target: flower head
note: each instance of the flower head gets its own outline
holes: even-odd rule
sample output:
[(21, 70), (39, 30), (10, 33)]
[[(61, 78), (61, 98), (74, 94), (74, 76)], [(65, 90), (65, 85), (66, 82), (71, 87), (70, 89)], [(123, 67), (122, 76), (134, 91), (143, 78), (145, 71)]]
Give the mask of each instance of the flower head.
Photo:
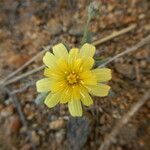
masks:
[(70, 112), (72, 116), (82, 116), (82, 107), (81, 103), (86, 106), (89, 106), (93, 104), (93, 101), (90, 95), (93, 95), (103, 97), (108, 95), (110, 88), (111, 87), (103, 83), (111, 79), (111, 70), (107, 68), (102, 68), (92, 69), (93, 65), (94, 65), (94, 61), (93, 57), (95, 52), (95, 47), (92, 45), (87, 43), (82, 46), (80, 50), (77, 48), (73, 48), (68, 52), (65, 46), (61, 43), (59, 44), (54, 46), (53, 49), (53, 54), (49, 52), (46, 52), (45, 56), (43, 58), (43, 62), (45, 63), (46, 67), (44, 71), (44, 75), (47, 77), (36, 82), (37, 91), (40, 92), (49, 92), (49, 93), (44, 102), (49, 108), (53, 108), (56, 104), (61, 103), (68, 103), (69, 111)]

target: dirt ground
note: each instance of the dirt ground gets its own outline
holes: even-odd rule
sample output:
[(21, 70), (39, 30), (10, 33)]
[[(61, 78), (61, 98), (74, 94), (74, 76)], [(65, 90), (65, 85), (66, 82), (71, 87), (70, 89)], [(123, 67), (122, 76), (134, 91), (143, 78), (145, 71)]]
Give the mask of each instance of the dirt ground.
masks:
[[(53, 109), (49, 109), (45, 106), (41, 104), (36, 105), (35, 100), (38, 95), (34, 85), (27, 88), (22, 92), (15, 95), (20, 104), (27, 123), (28, 125), (24, 126), (15, 106), (12, 102), (12, 98), (2, 89), (0, 92), (0, 150), (30, 150), (34, 149), (43, 150), (97, 150), (120, 118), (130, 109), (133, 104), (137, 102), (150, 87), (150, 45), (146, 45), (138, 49), (136, 52), (130, 53), (109, 64), (108, 67), (113, 70), (113, 77), (110, 83), (113, 93), (108, 98), (94, 98), (94, 105), (89, 108), (84, 108), (85, 112), (83, 118), (73, 118), (69, 115), (68, 110), (66, 105), (59, 105)], [(42, 50), (44, 46), (51, 45), (61, 42), (66, 43), (69, 47), (80, 46), (80, 42), (82, 38), (82, 33), (87, 17), (86, 8), (90, 2), (85, 0), (78, 0), (76, 1), (70, 0), (0, 0), (0, 80), (3, 79), (30, 59)], [(93, 36), (92, 41), (100, 39), (109, 35), (114, 31), (120, 30), (133, 24), (138, 25), (133, 30), (97, 46), (97, 56), (105, 58), (115, 55), (123, 51), (128, 47), (133, 46), (140, 41), (150, 33), (150, 0), (102, 0), (100, 13), (96, 18), (92, 20), (90, 30)], [(110, 146), (109, 150), (150, 150), (150, 101), (148, 101), (138, 112), (121, 130)], [(42, 70), (36, 73), (7, 86), (10, 91), (14, 91), (42, 78)], [(20, 73), (25, 73), (43, 64), (41, 57), (25, 69)]]

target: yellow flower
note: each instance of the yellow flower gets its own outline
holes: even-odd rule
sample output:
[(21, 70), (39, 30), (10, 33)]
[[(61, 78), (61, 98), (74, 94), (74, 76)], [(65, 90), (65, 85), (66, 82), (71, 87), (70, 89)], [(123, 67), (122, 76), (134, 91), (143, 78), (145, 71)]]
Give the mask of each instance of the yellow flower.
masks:
[(68, 54), (68, 52), (65, 46), (61, 43), (59, 44), (54, 46), (53, 49), (53, 54), (49, 52), (46, 52), (45, 56), (43, 57), (43, 61), (47, 67), (46, 67), (44, 71), (44, 75), (47, 77), (36, 82), (37, 91), (40, 92), (50, 92), (46, 98), (44, 102), (49, 108), (53, 108), (56, 104), (61, 103), (68, 103), (69, 110), (72, 116), (82, 116), (82, 107), (81, 103), (85, 105), (85, 106), (89, 106), (93, 104), (93, 101), (90, 95), (90, 94), (93, 95), (103, 97), (108, 95), (110, 88), (111, 87), (103, 83), (111, 79), (111, 70), (107, 68), (102, 68), (92, 69), (93, 65), (94, 65), (94, 61), (93, 57), (95, 52), (95, 47), (92, 45), (87, 43), (82, 46), (80, 50), (77, 48), (72, 48)]

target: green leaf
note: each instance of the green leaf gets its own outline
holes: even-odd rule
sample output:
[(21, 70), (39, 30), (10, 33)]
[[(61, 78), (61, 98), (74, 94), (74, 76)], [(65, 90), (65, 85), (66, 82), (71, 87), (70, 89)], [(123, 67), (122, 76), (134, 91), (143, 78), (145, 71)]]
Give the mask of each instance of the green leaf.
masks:
[(95, 2), (90, 3), (90, 4), (87, 9), (88, 17), (87, 21), (85, 25), (84, 30), (82, 41), (82, 45), (85, 43), (91, 43), (91, 37), (92, 37), (90, 32), (89, 31), (89, 26), (92, 19), (97, 15), (99, 11), (100, 3), (93, 1)]
[(111, 88), (108, 94), (109, 97), (114, 97), (115, 95), (115, 94), (112, 90)]
[(82, 44), (87, 43), (91, 43), (92, 41), (92, 36), (90, 32), (85, 32), (85, 33), (82, 40)]
[(48, 94), (48, 92), (44, 93), (42, 93), (38, 94), (35, 100), (35, 103), (38, 105), (40, 105), (44, 103), (44, 101)]
[(93, 59), (95, 59), (95, 66), (97, 67), (101, 65), (107, 61), (109, 61), (107, 60), (111, 57), (105, 58), (101, 57), (97, 57)]

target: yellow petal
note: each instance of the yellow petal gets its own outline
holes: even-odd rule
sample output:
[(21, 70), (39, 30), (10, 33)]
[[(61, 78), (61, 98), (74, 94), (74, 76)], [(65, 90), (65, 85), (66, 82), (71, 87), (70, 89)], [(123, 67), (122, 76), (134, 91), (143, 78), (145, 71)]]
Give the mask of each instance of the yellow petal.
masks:
[(97, 83), (96, 77), (90, 72), (92, 71), (85, 71), (83, 72), (82, 72), (79, 74), (81, 81), (82, 84), (85, 85), (96, 85)]
[(110, 86), (103, 84), (99, 84), (95, 85), (87, 86), (87, 90), (88, 89), (90, 93), (96, 96), (104, 97), (108, 95), (110, 88)]
[(91, 44), (90, 44), (87, 43), (83, 45), (80, 50), (80, 56), (83, 57), (93, 57), (95, 52), (95, 46), (94, 46)]
[(56, 64), (57, 59), (56, 58), (52, 53), (48, 52), (46, 52), (45, 56), (44, 54), (43, 60), (44, 64), (50, 68), (50, 67), (54, 67)]
[(77, 100), (81, 98), (80, 93), (80, 86), (76, 85), (78, 86), (74, 86), (70, 88), (72, 89), (71, 92), (72, 99)]
[(69, 57), (73, 58), (77, 58), (79, 54), (79, 49), (77, 48), (72, 48), (69, 53)]
[(71, 97), (71, 92), (70, 88), (67, 87), (63, 92), (62, 90), (61, 98), (60, 99), (60, 103), (66, 103), (70, 101)]
[(53, 50), (53, 52), (56, 57), (61, 58), (63, 57), (66, 58), (68, 57), (68, 52), (65, 46), (61, 43), (56, 45), (52, 48)]
[(82, 103), (86, 106), (89, 106), (93, 104), (93, 101), (91, 97), (88, 93), (88, 91), (84, 90), (82, 90), (81, 93), (82, 98), (81, 99)]
[(79, 117), (82, 116), (82, 110), (81, 101), (79, 100), (70, 100), (72, 101), (68, 102), (68, 106), (70, 114), (75, 117)]
[(60, 72), (61, 71), (57, 69), (59, 68), (52, 68), (54, 69), (46, 68), (44, 70), (44, 74), (45, 76), (51, 78), (49, 79), (54, 79), (58, 81), (63, 79), (64, 77), (64, 75)]
[(59, 93), (55, 93), (55, 94), (50, 93), (46, 98), (44, 102), (49, 108), (51, 108), (58, 104), (60, 100), (60, 94)]
[(105, 68), (99, 68), (92, 70), (93, 73), (96, 77), (99, 82), (104, 82), (109, 81), (112, 77), (111, 69)]
[(64, 73), (69, 71), (70, 68), (69, 67), (67, 60), (62, 58), (63, 59), (59, 59), (57, 62), (57, 65), (60, 71)]
[(47, 77), (51, 77), (51, 71), (52, 73), (51, 69), (47, 68), (45, 68), (44, 71), (44, 75)]
[(70, 69), (75, 72), (79, 72), (83, 70), (81, 70), (82, 59), (80, 58), (79, 58), (75, 60), (72, 68)]
[(54, 92), (62, 91), (63, 90), (68, 86), (66, 82), (64, 81), (66, 80), (61, 80), (63, 81), (53, 81), (51, 84), (51, 91)]
[(51, 90), (51, 85), (52, 81), (48, 78), (43, 78), (45, 79), (42, 79), (36, 82), (36, 87), (38, 92), (46, 92)]
[(91, 57), (87, 57), (83, 59), (82, 68), (84, 70), (88, 70), (92, 68), (94, 64), (94, 59)]
[(68, 60), (68, 62), (70, 66), (70, 68), (72, 68), (74, 64), (74, 62), (78, 57), (79, 53), (79, 49), (75, 48), (72, 48), (69, 53)]

